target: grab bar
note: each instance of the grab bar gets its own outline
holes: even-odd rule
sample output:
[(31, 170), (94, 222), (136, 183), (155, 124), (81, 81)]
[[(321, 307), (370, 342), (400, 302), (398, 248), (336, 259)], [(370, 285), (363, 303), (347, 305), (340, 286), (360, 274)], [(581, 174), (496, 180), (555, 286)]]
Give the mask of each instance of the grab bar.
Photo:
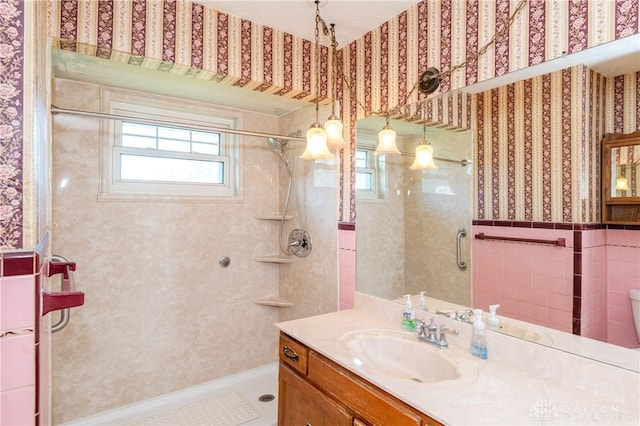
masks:
[(468, 268), (466, 262), (462, 261), (461, 244), (461, 239), (467, 235), (465, 229), (461, 227), (458, 231), (457, 236), (457, 265), (459, 269), (459, 270), (464, 271)]
[(549, 240), (528, 238), (508, 237), (503, 237), (486, 235), (483, 233), (479, 233), (475, 235), (475, 239), (486, 240), (492, 240), (512, 242), (521, 242), (552, 245), (557, 246), (566, 247), (566, 238), (558, 238), (555, 240)]

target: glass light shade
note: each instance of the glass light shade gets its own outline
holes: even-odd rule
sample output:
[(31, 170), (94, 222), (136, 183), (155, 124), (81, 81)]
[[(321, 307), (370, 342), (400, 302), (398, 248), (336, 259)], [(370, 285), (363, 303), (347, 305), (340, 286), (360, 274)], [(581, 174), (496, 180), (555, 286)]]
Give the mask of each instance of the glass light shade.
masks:
[(340, 149), (346, 147), (346, 143), (343, 137), (343, 123), (335, 116), (333, 115), (328, 118), (324, 125), (324, 128), (327, 134), (327, 142), (330, 149)]
[(415, 159), (413, 163), (410, 167), (411, 170), (419, 170), (438, 169), (433, 159), (433, 147), (430, 145), (422, 142), (416, 147), (415, 154)]
[(387, 154), (400, 155), (400, 152), (397, 147), (396, 142), (396, 132), (387, 125), (379, 132), (378, 139), (378, 144), (373, 154)]
[(627, 178), (623, 177), (620, 177), (616, 179), (616, 185), (615, 189), (619, 191), (629, 191), (630, 189), (628, 185), (628, 183)]
[(307, 142), (305, 150), (299, 158), (306, 160), (335, 158), (328, 149), (327, 144), (327, 133), (320, 123), (316, 122), (311, 125), (306, 134)]

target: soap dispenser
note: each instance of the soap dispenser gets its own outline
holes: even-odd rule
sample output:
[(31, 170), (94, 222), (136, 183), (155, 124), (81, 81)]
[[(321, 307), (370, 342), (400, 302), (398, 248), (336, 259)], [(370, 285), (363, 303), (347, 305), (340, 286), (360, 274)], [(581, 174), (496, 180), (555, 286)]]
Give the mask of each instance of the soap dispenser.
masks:
[(483, 311), (480, 309), (474, 309), (474, 319), (472, 336), (470, 348), (472, 355), (476, 356), (482, 359), (488, 359), (488, 354), (487, 345), (485, 333), (485, 325), (482, 319), (482, 315)]
[(419, 306), (420, 309), (427, 310), (427, 306), (425, 296), (426, 291), (420, 291)]
[(414, 331), (416, 327), (414, 317), (415, 319), (415, 314), (413, 308), (410, 294), (403, 295), (406, 299), (405, 306), (402, 313), (402, 317), (401, 326), (403, 330), (408, 331)]
[(487, 319), (487, 327), (491, 330), (498, 330), (499, 328), (499, 320), (496, 315), (496, 311), (500, 306), (500, 304), (495, 304), (493, 305), (489, 305), (489, 311), (490, 311), (489, 315)]

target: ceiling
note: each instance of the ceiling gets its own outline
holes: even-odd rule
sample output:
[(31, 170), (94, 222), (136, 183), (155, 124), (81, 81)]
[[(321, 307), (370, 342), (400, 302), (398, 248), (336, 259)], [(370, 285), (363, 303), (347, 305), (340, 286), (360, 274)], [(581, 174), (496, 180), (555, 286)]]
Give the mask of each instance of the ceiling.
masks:
[[(270, 0), (194, 0), (199, 3), (225, 13), (246, 19), (259, 24), (283, 31), (307, 40), (315, 40), (315, 0), (290, 0), (286, 1)], [(336, 39), (339, 48), (343, 47), (406, 10), (413, 5), (419, 3), (419, 0), (319, 0), (320, 15), (327, 25), (335, 24)], [(320, 43), (329, 46), (330, 38), (321, 36)]]

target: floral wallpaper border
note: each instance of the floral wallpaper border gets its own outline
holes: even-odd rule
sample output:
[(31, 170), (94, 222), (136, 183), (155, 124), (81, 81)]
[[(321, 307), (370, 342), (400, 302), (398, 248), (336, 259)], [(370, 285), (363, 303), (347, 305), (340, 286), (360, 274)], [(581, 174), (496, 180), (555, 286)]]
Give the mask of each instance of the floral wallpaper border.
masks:
[(23, 199), (23, 88), (24, 28), (24, 2), (17, 0), (0, 0), (0, 249), (22, 247)]

